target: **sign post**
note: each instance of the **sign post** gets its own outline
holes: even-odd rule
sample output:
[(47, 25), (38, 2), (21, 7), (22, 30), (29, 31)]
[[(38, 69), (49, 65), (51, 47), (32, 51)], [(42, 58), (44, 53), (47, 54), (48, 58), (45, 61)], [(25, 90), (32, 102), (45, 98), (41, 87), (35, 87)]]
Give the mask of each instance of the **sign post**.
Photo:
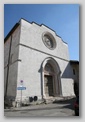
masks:
[[(21, 108), (22, 106), (22, 88), (21, 90)], [(21, 82), (21, 88), (23, 84), (23, 80), (19, 81)]]
[(21, 108), (22, 106), (22, 90), (26, 90), (26, 87), (23, 86), (23, 80), (19, 81), (21, 82), (21, 86), (16, 88), (18, 89), (16, 90), (21, 90)]
[[(22, 106), (22, 88), (21, 90), (21, 108)], [(23, 85), (23, 80), (19, 81), (21, 82), (21, 88)]]

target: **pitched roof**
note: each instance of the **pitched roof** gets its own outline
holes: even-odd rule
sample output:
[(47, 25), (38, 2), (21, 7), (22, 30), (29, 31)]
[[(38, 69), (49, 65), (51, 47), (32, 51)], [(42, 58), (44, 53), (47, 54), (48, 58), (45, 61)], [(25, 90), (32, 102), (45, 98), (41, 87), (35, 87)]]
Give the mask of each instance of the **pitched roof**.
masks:
[(79, 61), (77, 60), (70, 60), (70, 64), (79, 64)]

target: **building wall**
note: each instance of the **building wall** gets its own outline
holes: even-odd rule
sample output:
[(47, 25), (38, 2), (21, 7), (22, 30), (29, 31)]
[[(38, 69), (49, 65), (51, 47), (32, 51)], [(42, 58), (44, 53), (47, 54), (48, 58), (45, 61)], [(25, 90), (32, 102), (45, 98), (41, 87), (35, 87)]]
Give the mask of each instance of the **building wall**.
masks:
[(79, 80), (79, 63), (78, 62), (74, 62), (72, 63), (71, 61), (71, 64), (73, 75), (72, 77), (74, 81), (74, 92), (76, 96), (79, 95), (79, 83), (80, 85)]
[(7, 69), (8, 61), (9, 53), (10, 43), (10, 39), (12, 38), (9, 38), (5, 44), (4, 47), (4, 95), (5, 93), (6, 84), (7, 74)]
[[(67, 96), (74, 95), (73, 88), (72, 70), (70, 65), (69, 62), (69, 57), (68, 46), (67, 44), (63, 42), (61, 38), (55, 34), (55, 32), (45, 26), (44, 25), (40, 26), (34, 23), (30, 24), (30, 23), (22, 19), (21, 18), (20, 25), (12, 34), (12, 42), (10, 54), (9, 76), (8, 81), (8, 86), (7, 95), (10, 96), (16, 97), (16, 100), (21, 99), (21, 91), (16, 89), (22, 85), (27, 89), (22, 91), (22, 99), (27, 99), (31, 96), (38, 96), (39, 99), (43, 98), (42, 97), (42, 67), (41, 69), (42, 64), (45, 59), (50, 57), (54, 59), (58, 64), (60, 68), (61, 72), (60, 76), (61, 80), (61, 86), (62, 96)], [(53, 35), (56, 40), (57, 44), (55, 49), (53, 50), (48, 49), (44, 44), (42, 40), (42, 34), (45, 32), (49, 32)], [(8, 65), (7, 67), (8, 61), (9, 51), (10, 41), (11, 37), (9, 37), (7, 41), (5, 43), (5, 48), (4, 46), (5, 51), (4, 51), (5, 71), (4, 79), (5, 79), (5, 83), (6, 85), (7, 71)], [(23, 80), (23, 84), (21, 84), (20, 80)]]
[[(21, 36), (20, 43), (33, 48), (35, 49), (39, 49), (37, 50), (47, 53), (51, 55), (53, 55), (60, 58), (67, 60), (69, 60), (68, 45), (62, 41), (62, 39), (60, 37), (56, 36), (55, 32), (48, 28), (44, 26), (45, 25), (40, 26), (34, 23), (31, 24), (21, 19)], [(52, 50), (49, 50), (44, 44), (42, 40), (42, 34), (45, 32), (49, 32), (53, 35), (56, 40), (57, 44), (56, 49)]]
[[(23, 80), (24, 82), (23, 81), (23, 86), (26, 87), (26, 90), (23, 90), (23, 97), (36, 96), (36, 95), (40, 98), (42, 98), (42, 93), (41, 88), (42, 84), (41, 73), (42, 72), (41, 67), (42, 62), (47, 58), (49, 58), (49, 55), (47, 55), (38, 51), (33, 50), (29, 48), (27, 48), (23, 46), (19, 46), (20, 51), (19, 56), (19, 57), (21, 61), (20, 63), (19, 61), (18, 68), (18, 82), (17, 87), (21, 86), (20, 85), (20, 81)], [(73, 82), (73, 81), (70, 77), (70, 75), (68, 71), (70, 69), (66, 69), (68, 70), (66, 71), (63, 70), (67, 67), (68, 63), (68, 62), (60, 60), (60, 59), (53, 57), (52, 58), (56, 60), (56, 63), (57, 61), (60, 67), (61, 72), (62, 70), (61, 76), (62, 96), (67, 96), (74, 95), (73, 92), (73, 87), (71, 87)], [(19, 91), (17, 91), (17, 98), (21, 96), (21, 92)], [(66, 77), (68, 78), (64, 77), (65, 76), (68, 76)], [(63, 73), (64, 75), (63, 77)]]
[[(7, 91), (7, 96), (12, 97), (16, 97), (16, 90), (17, 78), (18, 64), (18, 56), (19, 48), (18, 43), (19, 45), (20, 30), (20, 25), (10, 36), (6, 41), (4, 45), (4, 67), (5, 65), (4, 74), (4, 86), (5, 84), (4, 93), (5, 93), (7, 78), (7, 73), (8, 71), (8, 76)], [(8, 63), (8, 61), (9, 57), (10, 59)], [(8, 69), (9, 66), (9, 71)]]
[(79, 83), (79, 64), (71, 64), (72, 68), (73, 75), (72, 78), (73, 78), (75, 82)]
[[(70, 68), (71, 68), (69, 64), (69, 60), (68, 45), (61, 40), (61, 38), (55, 35), (55, 32), (54, 32), (48, 28), (44, 26), (39, 26), (33, 23), (34, 24), (31, 24), (23, 20), (21, 20), (21, 32), (19, 46), (19, 58), (21, 61), (22, 62), (18, 62), (18, 80), (17, 87), (21, 86), (20, 85), (20, 81), (23, 80), (23, 86), (27, 87), (25, 91), (24, 89), (22, 95), (23, 99), (30, 96), (35, 96), (37, 95), (41, 100), (42, 96), (42, 92), (41, 87), (42, 87), (41, 70), (41, 65), (44, 60), (49, 57), (51, 57), (56, 60), (56, 61), (59, 65), (61, 72), (61, 82), (62, 92), (62, 96), (67, 96), (74, 95), (73, 90), (73, 79), (71, 78), (72, 72)], [(49, 50), (44, 44), (42, 40), (42, 33), (46, 31), (50, 31), (48, 32), (52, 33), (55, 38), (57, 42), (57, 46), (56, 49), (52, 50)], [(18, 89), (17, 94), (17, 99), (21, 97), (21, 93)]]

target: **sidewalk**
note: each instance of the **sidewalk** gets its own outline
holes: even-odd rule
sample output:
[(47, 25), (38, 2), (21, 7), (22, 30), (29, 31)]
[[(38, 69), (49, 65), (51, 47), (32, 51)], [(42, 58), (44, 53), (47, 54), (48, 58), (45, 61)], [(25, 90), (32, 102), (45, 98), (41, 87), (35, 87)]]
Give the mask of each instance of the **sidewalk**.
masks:
[(4, 116), (9, 117), (31, 117), (33, 116), (36, 117), (34, 116), (39, 117), (49, 117), (47, 116), (53, 117), (68, 116), (74, 116), (74, 110), (72, 108), (73, 104), (70, 104), (70, 102), (59, 102), (57, 103), (51, 103), (47, 104), (33, 105), (22, 107), (15, 108), (7, 109), (4, 110)]
[(63, 103), (67, 103), (66, 104), (70, 103), (74, 101), (74, 99), (70, 99), (66, 100), (64, 99), (60, 99), (62, 100), (58, 100), (54, 102), (48, 102), (47, 100), (47, 103), (41, 103), (37, 104), (39, 103), (30, 104), (27, 106), (17, 107), (13, 107), (8, 109), (4, 109), (4, 112), (14, 111), (18, 111), (31, 110), (40, 109), (49, 108), (62, 107)]
[(10, 111), (17, 111), (30, 110), (37, 109), (46, 108), (53, 107), (54, 106), (55, 108), (55, 104), (51, 103), (49, 104), (45, 104), (33, 105), (25, 106), (13, 108), (8, 109), (4, 109), (5, 112)]

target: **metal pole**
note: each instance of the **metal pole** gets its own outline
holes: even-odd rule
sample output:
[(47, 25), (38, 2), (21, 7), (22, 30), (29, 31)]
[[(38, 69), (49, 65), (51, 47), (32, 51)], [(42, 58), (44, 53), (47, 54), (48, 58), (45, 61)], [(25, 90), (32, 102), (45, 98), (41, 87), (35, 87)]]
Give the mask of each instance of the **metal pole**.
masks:
[(21, 91), (21, 108), (22, 106), (22, 89)]

